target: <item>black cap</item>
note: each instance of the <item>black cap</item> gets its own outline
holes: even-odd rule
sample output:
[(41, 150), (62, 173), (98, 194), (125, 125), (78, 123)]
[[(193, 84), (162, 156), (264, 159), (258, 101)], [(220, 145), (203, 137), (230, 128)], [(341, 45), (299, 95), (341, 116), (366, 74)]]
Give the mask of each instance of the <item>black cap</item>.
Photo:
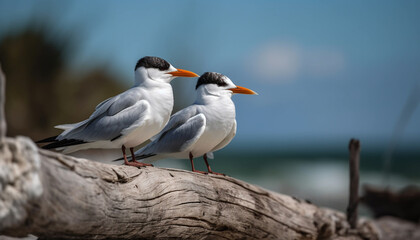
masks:
[(151, 68), (156, 68), (162, 71), (168, 70), (170, 66), (170, 65), (166, 60), (162, 59), (163, 58), (149, 56), (145, 56), (139, 60), (138, 61), (135, 67), (135, 70), (140, 67)]
[(196, 87), (196, 89), (200, 86), (204, 84), (216, 84), (219, 86), (225, 86), (229, 85), (224, 81), (224, 75), (219, 73), (213, 72), (205, 72), (205, 73), (201, 75), (201, 76), (198, 80)]

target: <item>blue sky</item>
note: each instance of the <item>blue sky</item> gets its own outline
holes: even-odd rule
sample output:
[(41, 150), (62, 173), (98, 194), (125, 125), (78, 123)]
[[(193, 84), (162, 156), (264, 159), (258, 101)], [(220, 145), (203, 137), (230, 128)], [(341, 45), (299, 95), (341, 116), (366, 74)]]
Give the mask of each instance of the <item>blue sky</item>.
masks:
[[(245, 142), (256, 145), (269, 143), (281, 146), (305, 143), (346, 144), (350, 137), (359, 137), (366, 146), (385, 146), (390, 140), (393, 130), (408, 97), (420, 83), (420, 2), (415, 1), (201, 1), (44, 1), (0, 0), (0, 37), (13, 29), (18, 29), (36, 18), (49, 23), (54, 34), (58, 36), (72, 35), (78, 46), (69, 59), (75, 71), (82, 71), (86, 66), (102, 64), (121, 76), (121, 81), (130, 86), (136, 60), (145, 55), (153, 55), (165, 58), (175, 66), (196, 72), (215, 71), (225, 74), (237, 84), (258, 91), (259, 96), (233, 96), (237, 109), (238, 133), (233, 145), (237, 146)], [(420, 148), (420, 105), (414, 112), (404, 131), (400, 144)], [(178, 79), (175, 89), (185, 95), (184, 104), (192, 102), (195, 82), (187, 79)]]

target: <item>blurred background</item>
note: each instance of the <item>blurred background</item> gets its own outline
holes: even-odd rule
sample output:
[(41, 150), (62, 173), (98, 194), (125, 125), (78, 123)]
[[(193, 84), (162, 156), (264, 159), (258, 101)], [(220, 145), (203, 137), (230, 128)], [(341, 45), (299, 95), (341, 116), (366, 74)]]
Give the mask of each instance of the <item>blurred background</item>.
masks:
[[(135, 62), (146, 55), (163, 57), (176, 67), (191, 70), (199, 74), (208, 71), (217, 71), (226, 75), (239, 85), (255, 90), (259, 96), (235, 95), (238, 127), (237, 135), (230, 145), (216, 153), (211, 165), (214, 170), (278, 192), (310, 200), (317, 204), (345, 210), (348, 182), (348, 142), (352, 137), (360, 139), (362, 147), (361, 162), (361, 182), (398, 189), (407, 185), (420, 185), (420, 30), (420, 1), (325, 1), (321, 2), (305, 1), (108, 1), (91, 0), (53, 1), (0, 0), (0, 61), (7, 78), (6, 114), (8, 123), (8, 136), (25, 135), (37, 140), (60, 133), (53, 125), (77, 122), (87, 118), (99, 102), (132, 86)], [(176, 105), (174, 112), (190, 104), (194, 101), (196, 79), (179, 78), (173, 81)], [(189, 160), (165, 160), (155, 164), (159, 166), (189, 169)], [(205, 169), (201, 159), (197, 159), (200, 168)]]

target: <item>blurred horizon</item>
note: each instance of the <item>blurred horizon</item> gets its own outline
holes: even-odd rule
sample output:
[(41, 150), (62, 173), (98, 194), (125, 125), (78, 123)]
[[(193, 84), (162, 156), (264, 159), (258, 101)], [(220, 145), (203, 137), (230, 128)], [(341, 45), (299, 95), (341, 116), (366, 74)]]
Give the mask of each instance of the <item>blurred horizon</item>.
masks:
[[(362, 171), (375, 176), (376, 181), (382, 173), (385, 157), (392, 157), (391, 169), (397, 182), (416, 184), (420, 183), (420, 138), (420, 29), (417, 25), (420, 20), (420, 1), (357, 1), (347, 2), (327, 1), (323, 2), (303, 1), (167, 1), (106, 1), (0, 0), (0, 60), (7, 79), (6, 114), (10, 135), (26, 135), (36, 140), (61, 133), (52, 127), (59, 124), (78, 122), (88, 117), (98, 103), (129, 88), (132, 84), (134, 67), (138, 59), (148, 55), (162, 57), (176, 67), (193, 71), (199, 74), (209, 71), (222, 72), (235, 83), (259, 92), (258, 96), (233, 96), (237, 111), (238, 130), (236, 136), (228, 146), (217, 152), (212, 168), (219, 170), (228, 169), (233, 176), (256, 183), (273, 190), (287, 192), (298, 185), (285, 187), (281, 181), (294, 182), (295, 178), (278, 178), (290, 168), (305, 176), (329, 174), (333, 177), (341, 178), (346, 165), (348, 143), (351, 138), (360, 139), (362, 148)], [(173, 81), (175, 100), (174, 112), (192, 103), (194, 99), (196, 79), (179, 78)], [(260, 158), (255, 164), (250, 158)], [(246, 167), (260, 169), (253, 172)], [(336, 180), (327, 179), (329, 185)], [(188, 168), (181, 160), (183, 167)]]

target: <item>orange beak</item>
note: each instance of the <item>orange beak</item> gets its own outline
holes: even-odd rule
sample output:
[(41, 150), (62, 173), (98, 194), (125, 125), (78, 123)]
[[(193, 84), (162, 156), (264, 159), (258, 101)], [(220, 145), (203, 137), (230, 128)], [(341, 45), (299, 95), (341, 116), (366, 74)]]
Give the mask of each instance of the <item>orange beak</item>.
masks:
[(169, 74), (173, 75), (171, 76), (180, 77), (198, 77), (200, 76), (195, 73), (187, 70), (179, 69), (177, 69), (177, 71), (169, 72)]
[(249, 89), (244, 87), (236, 86), (236, 88), (232, 88), (228, 90), (231, 90), (233, 93), (246, 94), (258, 95), (257, 93)]

